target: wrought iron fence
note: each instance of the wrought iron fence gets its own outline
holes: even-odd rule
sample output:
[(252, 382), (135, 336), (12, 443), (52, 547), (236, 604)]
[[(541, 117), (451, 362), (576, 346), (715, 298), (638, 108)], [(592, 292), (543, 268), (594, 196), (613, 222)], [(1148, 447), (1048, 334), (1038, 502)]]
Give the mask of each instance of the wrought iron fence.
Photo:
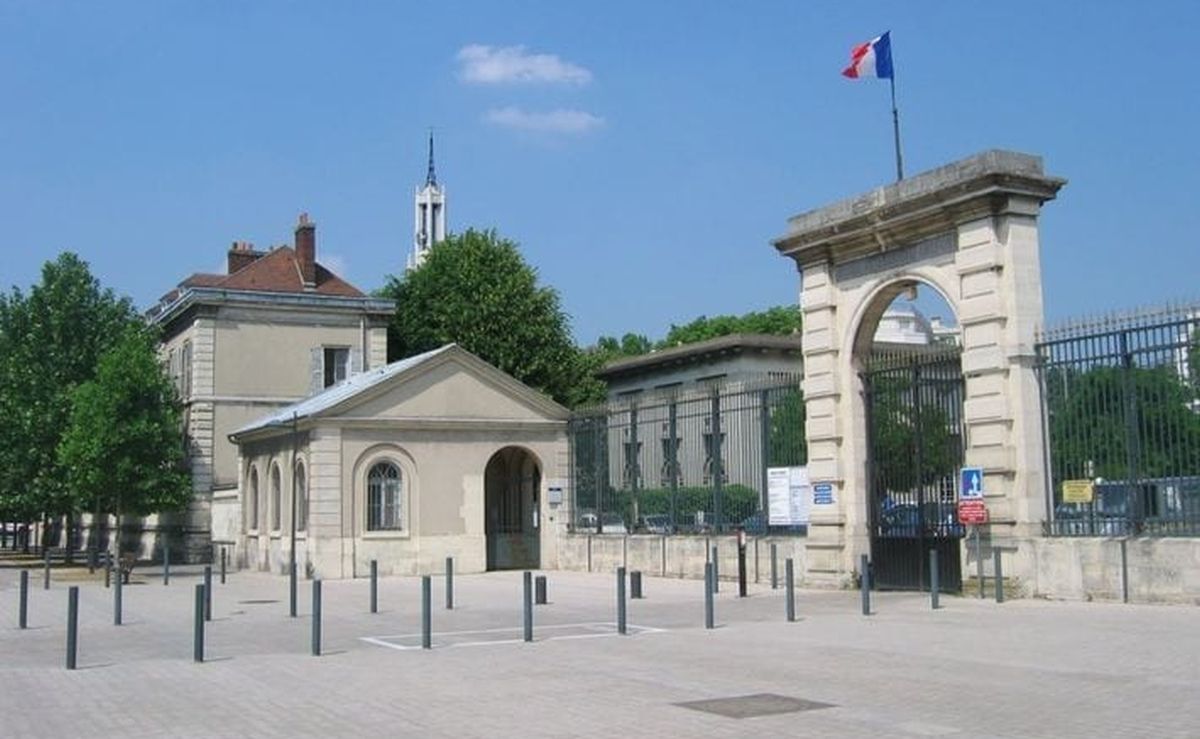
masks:
[(767, 468), (805, 465), (804, 410), (798, 376), (788, 375), (672, 393), (659, 393), (612, 401), (601, 407), (577, 413), (569, 423), (574, 529), (602, 533), (696, 533), (744, 528), (750, 533), (804, 533), (803, 527), (771, 527), (766, 514)]
[(1064, 536), (1200, 535), (1200, 303), (1074, 323), (1046, 332), (1037, 347), (1048, 474), (1046, 534)]

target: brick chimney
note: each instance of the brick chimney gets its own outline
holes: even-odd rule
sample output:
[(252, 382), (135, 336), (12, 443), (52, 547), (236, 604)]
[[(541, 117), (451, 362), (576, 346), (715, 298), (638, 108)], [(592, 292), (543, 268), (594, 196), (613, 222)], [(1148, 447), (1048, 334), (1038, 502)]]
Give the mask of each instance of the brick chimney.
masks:
[(261, 253), (254, 251), (252, 242), (234, 241), (229, 249), (227, 257), (227, 274), (231, 275), (239, 271), (252, 263), (262, 256)]
[(315, 288), (316, 284), (315, 239), (315, 224), (310, 221), (307, 213), (301, 213), (295, 231), (295, 250), (302, 278), (305, 288)]

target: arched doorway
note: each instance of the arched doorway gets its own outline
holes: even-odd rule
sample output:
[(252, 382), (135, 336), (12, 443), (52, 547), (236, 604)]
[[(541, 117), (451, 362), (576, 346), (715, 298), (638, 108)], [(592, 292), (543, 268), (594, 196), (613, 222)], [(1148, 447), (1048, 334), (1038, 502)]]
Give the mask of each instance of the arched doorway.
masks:
[(541, 471), (536, 457), (524, 448), (510, 446), (500, 449), (489, 460), (485, 469), (485, 529), (487, 544), (487, 570), (520, 569), (537, 569), (540, 565), (540, 520), (539, 497)]
[(930, 550), (938, 553), (939, 582), (947, 590), (961, 590), (961, 541), (963, 529), (956, 519), (957, 473), (963, 463), (966, 445), (963, 417), (964, 383), (961, 364), (961, 335), (953, 309), (941, 294), (927, 284), (904, 278), (886, 286), (874, 296), (855, 337), (854, 360), (861, 383), (866, 431), (866, 505), (874, 583), (882, 588), (928, 589), (930, 581)]

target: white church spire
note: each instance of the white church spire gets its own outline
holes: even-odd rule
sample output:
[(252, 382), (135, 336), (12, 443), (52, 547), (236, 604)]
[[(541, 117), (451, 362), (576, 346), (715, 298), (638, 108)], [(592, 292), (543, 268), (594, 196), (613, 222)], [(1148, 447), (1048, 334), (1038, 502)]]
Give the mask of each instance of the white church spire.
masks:
[(411, 270), (421, 266), (433, 245), (445, 239), (446, 233), (445, 206), (445, 189), (437, 182), (434, 159), (434, 143), (432, 130), (429, 137), (428, 169), (425, 183), (415, 194), (415, 226), (413, 251), (408, 260), (407, 268)]

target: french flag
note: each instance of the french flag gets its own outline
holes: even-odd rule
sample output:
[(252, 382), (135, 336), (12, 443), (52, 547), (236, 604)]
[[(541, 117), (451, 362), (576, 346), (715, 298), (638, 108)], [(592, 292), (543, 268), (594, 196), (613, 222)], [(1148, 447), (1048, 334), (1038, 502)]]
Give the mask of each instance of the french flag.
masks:
[(893, 70), (889, 31), (867, 42), (855, 46), (851, 52), (851, 64), (841, 72), (845, 77), (853, 79), (868, 77), (887, 79), (893, 79)]

